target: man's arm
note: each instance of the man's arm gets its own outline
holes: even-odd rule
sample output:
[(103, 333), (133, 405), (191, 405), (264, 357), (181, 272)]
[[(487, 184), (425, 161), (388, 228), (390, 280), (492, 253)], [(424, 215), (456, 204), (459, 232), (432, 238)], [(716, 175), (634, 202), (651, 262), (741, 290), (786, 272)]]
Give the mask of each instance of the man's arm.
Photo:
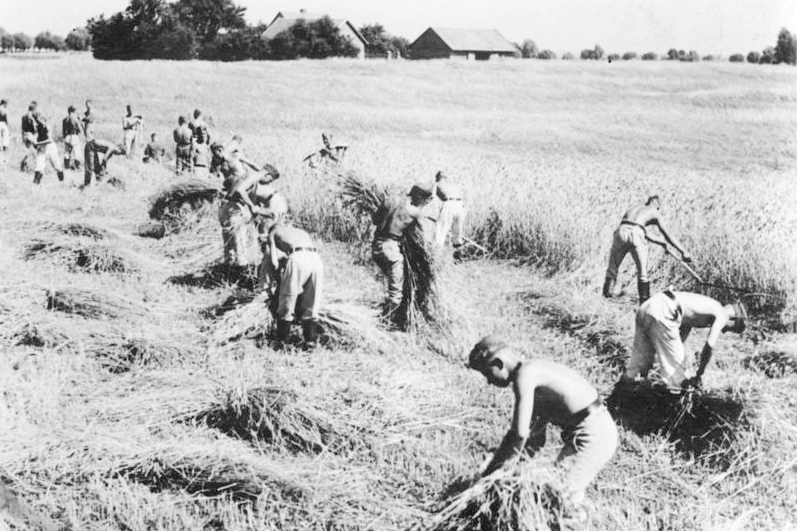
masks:
[(702, 376), (712, 356), (714, 348), (724, 327), (727, 325), (729, 320), (723, 308), (720, 306), (720, 311), (714, 311), (714, 320), (710, 328), (706, 342), (699, 356), (699, 363), (695, 378), (699, 380)]
[(239, 160), (240, 160), (242, 164), (244, 164), (249, 167), (255, 171), (261, 171), (261, 168), (250, 161), (244, 158), (239, 156)]
[(513, 415), (512, 425), (492, 459), (484, 471), (482, 475), (486, 476), (503, 467), (508, 461), (513, 460), (520, 455), (530, 434), (530, 428), (534, 402), (534, 383), (523, 378), (526, 381), (514, 383), (516, 400)]
[(684, 249), (681, 243), (675, 236), (671, 235), (666, 225), (666, 224), (662, 217), (656, 216), (655, 221), (660, 231), (667, 241), (680, 252), (685, 262), (691, 261), (691, 257)]
[(260, 209), (254, 204), (249, 196), (248, 191), (250, 187), (257, 183), (258, 179), (258, 175), (250, 175), (243, 179), (234, 187), (230, 191), (227, 198), (231, 198), (239, 197), (248, 208), (253, 215), (259, 213)]

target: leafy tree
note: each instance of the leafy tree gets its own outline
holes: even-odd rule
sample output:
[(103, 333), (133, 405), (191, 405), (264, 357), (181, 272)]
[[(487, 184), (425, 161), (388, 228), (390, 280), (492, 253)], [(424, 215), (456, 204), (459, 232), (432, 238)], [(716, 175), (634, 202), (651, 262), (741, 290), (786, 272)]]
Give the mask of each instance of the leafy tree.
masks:
[(744, 58), (745, 59), (743, 54), (732, 54), (729, 58), (730, 63), (731, 62), (744, 62)]
[(797, 35), (790, 33), (788, 29), (784, 27), (780, 31), (775, 48), (774, 61), (776, 63), (783, 63), (795, 65), (797, 61)]
[(32, 48), (33, 44), (33, 38), (24, 33), (20, 32), (13, 35), (13, 48), (24, 51)]
[(708, 55), (703, 56), (702, 60), (705, 61), (713, 61), (717, 58), (714, 55), (710, 54)]
[(687, 53), (681, 50), (679, 53), (679, 60), (685, 62), (699, 62), (701, 58), (699, 54), (695, 50), (691, 50)]
[(363, 26), (358, 29), (367, 42), (366, 49), (367, 55), (373, 57), (400, 56), (406, 56), (406, 52), (409, 42), (406, 38), (389, 35), (381, 24), (376, 23)]
[(538, 59), (547, 60), (552, 60), (557, 58), (556, 54), (552, 51), (547, 49), (543, 50), (537, 54), (536, 58)]
[(13, 35), (6, 33), (2, 33), (0, 36), (0, 47), (3, 50), (12, 50), (14, 47), (14, 39)]
[(226, 33), (218, 33), (212, 43), (205, 44), (199, 51), (199, 58), (204, 59), (226, 61), (237, 61), (251, 59), (267, 59), (269, 52), (269, 44), (261, 36), (266, 29), (266, 25), (246, 26), (246, 27)]
[(65, 48), (65, 43), (63, 37), (55, 35), (47, 31), (38, 34), (34, 40), (34, 47), (40, 49), (58, 51)]
[(562, 55), (561, 59), (564, 60), (573, 60), (575, 59), (574, 55), (570, 52), (566, 52)]
[(604, 56), (604, 51), (602, 47), (598, 44), (597, 43), (594, 47), (593, 52), (594, 50), (594, 56), (595, 60), (601, 60)]
[(774, 47), (767, 47), (762, 51), (761, 56), (759, 60), (759, 64), (771, 64), (775, 63), (775, 57), (776, 51)]
[(607, 60), (610, 62), (617, 61), (620, 59), (620, 55), (616, 53), (612, 53), (607, 56)]
[(667, 55), (667, 60), (679, 60), (680, 56), (679, 51), (673, 48), (672, 48), (668, 50)]
[(654, 61), (658, 60), (658, 56), (656, 53), (652, 52), (646, 52), (641, 56), (642, 60), (647, 61)]
[(174, 13), (184, 26), (189, 29), (200, 43), (210, 43), (218, 34), (220, 29), (224, 29), (228, 31), (239, 30), (246, 28), (244, 14), (247, 8), (235, 5), (231, 0), (178, 0), (173, 6)]
[(748, 63), (757, 64), (759, 63), (761, 56), (760, 52), (752, 51), (747, 54), (747, 55), (746, 59)]
[(407, 51), (410, 44), (409, 40), (404, 37), (398, 36), (392, 36), (391, 41), (395, 49), (400, 57), (407, 57)]
[(274, 37), (269, 43), (269, 58), (278, 60), (293, 59), (304, 57), (314, 59), (321, 59), (336, 56), (353, 57), (357, 55), (357, 50), (347, 38), (341, 35), (337, 26), (327, 17), (310, 22), (300, 19), (292, 26)]
[(521, 58), (533, 58), (537, 55), (538, 51), (538, 47), (534, 41), (530, 39), (525, 39), (522, 43), (520, 47), (521, 53)]
[(625, 60), (632, 60), (637, 58), (637, 54), (634, 52), (627, 52), (623, 54), (622, 59)]
[(67, 49), (79, 51), (85, 51), (89, 49), (91, 41), (88, 31), (84, 28), (75, 28), (66, 36), (65, 42)]

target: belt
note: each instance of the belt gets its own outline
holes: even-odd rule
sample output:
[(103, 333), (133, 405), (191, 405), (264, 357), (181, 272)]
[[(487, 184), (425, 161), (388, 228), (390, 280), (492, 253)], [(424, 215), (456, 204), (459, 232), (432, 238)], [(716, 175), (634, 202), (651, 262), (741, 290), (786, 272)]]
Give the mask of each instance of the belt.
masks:
[(317, 252), (317, 248), (313, 247), (296, 247), (291, 249), (291, 254), (299, 251), (316, 252)]
[(444, 201), (463, 201), (463, 199), (461, 198), (450, 198), (443, 200)]
[(380, 240), (384, 240), (388, 239), (393, 240), (399, 242), (401, 241), (401, 237), (390, 234), (386, 234), (384, 235), (380, 235), (375, 237), (375, 242)]
[(602, 399), (599, 395), (593, 402), (583, 409), (573, 414), (568, 420), (568, 426), (575, 426), (579, 424), (591, 414), (603, 408), (604, 406)]
[(683, 315), (683, 311), (680, 303), (672, 291), (668, 289), (663, 292), (665, 295), (675, 302), (676, 306), (676, 317), (677, 319), (679, 315), (681, 316)]
[(646, 232), (646, 230), (645, 226), (630, 220), (622, 220), (620, 224), (623, 225), (628, 225), (635, 226), (640, 228), (644, 231)]

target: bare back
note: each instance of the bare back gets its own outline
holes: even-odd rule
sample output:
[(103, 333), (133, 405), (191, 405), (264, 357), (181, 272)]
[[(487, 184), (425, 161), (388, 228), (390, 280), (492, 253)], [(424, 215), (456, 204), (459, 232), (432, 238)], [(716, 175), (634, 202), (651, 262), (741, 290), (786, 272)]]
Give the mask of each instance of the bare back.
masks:
[(436, 185), (436, 189), (435, 191), (438, 198), (443, 201), (457, 199), (463, 199), (463, 192), (461, 187), (456, 184), (446, 181), (439, 181)]
[[(516, 409), (522, 409), (519, 404), (527, 403), (528, 395), (533, 393), (533, 416), (547, 419), (551, 423), (561, 426), (566, 426), (573, 415), (581, 411), (594, 402), (598, 394), (592, 385), (577, 372), (561, 364), (545, 359), (524, 360), (518, 370), (517, 378), (515, 382), (515, 390), (517, 401)], [(524, 418), (519, 418), (516, 411), (516, 421), (521, 422), (527, 422)]]
[(377, 226), (375, 236), (378, 237), (386, 237), (398, 239), (402, 237), (406, 229), (421, 217), (421, 213), (419, 209), (411, 204), (405, 198), (388, 198), (374, 215), (374, 222)]
[(694, 328), (706, 328), (712, 326), (717, 318), (725, 316), (726, 312), (722, 304), (713, 298), (700, 294), (688, 292), (677, 291), (673, 293), (681, 306), (683, 314), (682, 325)]
[(623, 219), (625, 221), (629, 221), (644, 226), (655, 224), (657, 225), (659, 220), (659, 209), (652, 205), (644, 205), (630, 209), (624, 214)]

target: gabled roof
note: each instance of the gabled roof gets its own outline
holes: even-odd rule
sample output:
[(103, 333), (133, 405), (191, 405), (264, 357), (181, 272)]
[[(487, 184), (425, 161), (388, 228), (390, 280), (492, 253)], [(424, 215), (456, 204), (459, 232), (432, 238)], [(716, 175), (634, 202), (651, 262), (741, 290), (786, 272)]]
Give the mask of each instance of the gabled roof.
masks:
[(509, 52), (513, 53), (517, 52), (517, 47), (505, 39), (496, 29), (466, 29), (444, 28), (433, 27), (429, 29), (438, 35), (452, 51), (474, 51), (497, 52)]
[[(302, 12), (279, 12), (272, 21), (262, 35), (262, 38), (268, 40), (272, 39), (282, 32), (289, 29), (292, 26), (300, 19), (310, 22), (320, 19), (328, 15), (324, 13)], [(367, 44), (367, 40), (363, 37), (354, 25), (344, 19), (331, 19), (333, 23), (339, 28), (347, 24), (351, 30), (360, 40), (363, 45)]]

